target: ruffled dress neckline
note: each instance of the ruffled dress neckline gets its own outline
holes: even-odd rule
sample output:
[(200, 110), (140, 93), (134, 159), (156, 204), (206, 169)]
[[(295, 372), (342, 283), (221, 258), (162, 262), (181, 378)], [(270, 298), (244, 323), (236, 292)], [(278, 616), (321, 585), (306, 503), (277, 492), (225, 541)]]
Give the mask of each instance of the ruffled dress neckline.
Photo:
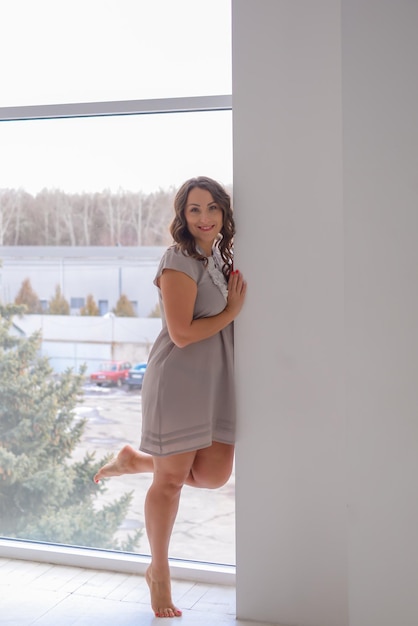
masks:
[(208, 256), (199, 248), (196, 248), (198, 252), (207, 259), (207, 270), (213, 282), (219, 289), (224, 297), (225, 301), (227, 301), (228, 293), (226, 279), (221, 269), (222, 265), (222, 260), (220, 254), (215, 247), (212, 250), (212, 255)]

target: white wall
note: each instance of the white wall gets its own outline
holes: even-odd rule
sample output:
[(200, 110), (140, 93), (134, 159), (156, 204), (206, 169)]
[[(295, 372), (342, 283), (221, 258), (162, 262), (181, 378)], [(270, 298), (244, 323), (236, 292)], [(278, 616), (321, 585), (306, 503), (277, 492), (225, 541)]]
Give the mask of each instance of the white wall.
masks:
[(237, 266), (246, 274), (249, 284), (248, 302), (236, 325), (240, 422), (236, 469), (237, 507), (237, 613), (242, 618), (300, 626), (417, 626), (418, 604), (415, 591), (418, 578), (417, 431), (418, 209), (418, 110), (416, 61), (418, 53), (418, 4), (404, 0), (233, 0), (234, 197), (238, 230), (236, 245)]
[(347, 598), (343, 368), (343, 271), (340, 14), (338, 4), (327, 0), (314, 2), (240, 1), (234, 3), (233, 47), (234, 51), (233, 101), (234, 113), (234, 196), (238, 222), (237, 263), (248, 278), (249, 292), (247, 306), (237, 325), (237, 364), (240, 399), (240, 429), (237, 453), (237, 594), (238, 614), (243, 617), (287, 624), (343, 626), (346, 622)]
[(347, 399), (349, 462), (350, 582), (350, 622), (356, 626), (416, 626), (418, 622), (418, 156), (418, 2), (405, 0), (351, 0), (343, 3), (344, 183), (346, 271), (346, 315)]

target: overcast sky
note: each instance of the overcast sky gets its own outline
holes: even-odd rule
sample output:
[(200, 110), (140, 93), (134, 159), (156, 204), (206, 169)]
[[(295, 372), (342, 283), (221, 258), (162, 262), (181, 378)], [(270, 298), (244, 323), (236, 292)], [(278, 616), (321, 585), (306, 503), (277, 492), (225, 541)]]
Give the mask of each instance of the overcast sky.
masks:
[[(2, 24), (0, 82), (0, 106), (191, 96), (231, 93), (231, 73), (230, 0), (54, 0), (0, 0), (0, 20)], [(151, 191), (160, 187), (177, 186), (188, 177), (200, 174), (212, 176), (225, 184), (232, 183), (232, 157), (231, 112), (186, 114), (108, 117), (90, 119), (46, 120), (0, 123), (0, 188), (21, 187), (34, 194), (44, 187), (75, 191), (100, 191), (107, 188)]]

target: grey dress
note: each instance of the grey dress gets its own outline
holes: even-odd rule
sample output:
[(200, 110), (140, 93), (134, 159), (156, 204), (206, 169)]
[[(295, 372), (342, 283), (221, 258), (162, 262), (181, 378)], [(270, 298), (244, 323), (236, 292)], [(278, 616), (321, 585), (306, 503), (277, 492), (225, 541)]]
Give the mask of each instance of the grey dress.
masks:
[[(231, 444), (235, 441), (235, 404), (233, 366), (233, 322), (210, 338), (179, 348), (171, 341), (166, 325), (160, 289), (159, 294), (163, 327), (150, 352), (142, 390), (142, 435), (140, 449), (155, 456), (165, 456), (208, 447), (215, 441)], [(215, 270), (212, 257), (208, 268), (203, 262), (186, 255), (175, 246), (171, 246), (163, 255), (154, 282), (156, 284), (164, 269), (173, 269), (185, 273), (197, 283), (197, 294), (193, 315), (194, 319), (216, 315), (224, 309), (226, 304), (226, 281), (222, 274)], [(214, 251), (214, 258), (220, 254)]]

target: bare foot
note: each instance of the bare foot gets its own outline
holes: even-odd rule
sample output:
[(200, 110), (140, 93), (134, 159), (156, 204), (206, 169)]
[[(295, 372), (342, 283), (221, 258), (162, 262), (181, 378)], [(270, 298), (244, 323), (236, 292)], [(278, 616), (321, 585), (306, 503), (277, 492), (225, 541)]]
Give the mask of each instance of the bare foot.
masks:
[(173, 603), (171, 596), (171, 589), (170, 578), (160, 581), (152, 579), (151, 565), (146, 572), (146, 578), (150, 591), (152, 608), (156, 617), (180, 617), (182, 613)]
[(131, 445), (126, 445), (119, 451), (118, 455), (99, 469), (98, 473), (94, 476), (94, 480), (97, 484), (101, 479), (126, 474), (153, 472), (153, 461), (151, 456), (134, 449)]

